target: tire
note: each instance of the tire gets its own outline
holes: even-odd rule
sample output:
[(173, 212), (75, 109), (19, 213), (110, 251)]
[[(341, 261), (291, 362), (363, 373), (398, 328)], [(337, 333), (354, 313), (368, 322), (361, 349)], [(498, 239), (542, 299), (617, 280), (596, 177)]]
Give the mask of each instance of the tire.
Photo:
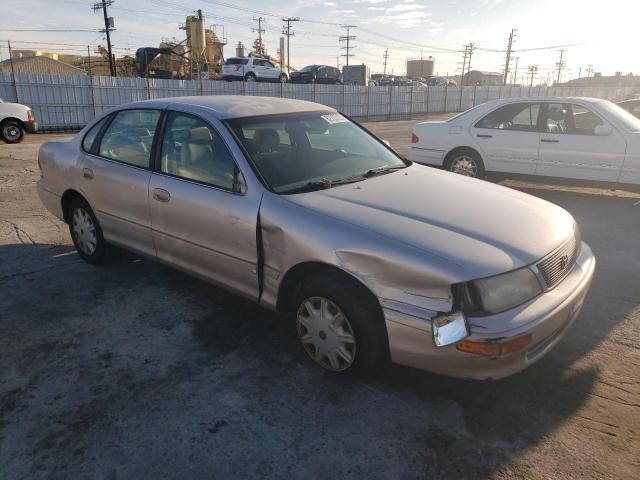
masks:
[(0, 124), (0, 138), (8, 144), (16, 144), (22, 142), (25, 136), (25, 132), (22, 126), (19, 122), (12, 120), (6, 120)]
[(448, 155), (444, 165), (445, 169), (451, 172), (475, 178), (485, 178), (486, 174), (485, 168), (481, 156), (475, 151), (468, 148), (460, 148), (453, 151)]
[(295, 297), (295, 322), (298, 335), (304, 350), (315, 363), (332, 372), (351, 372), (359, 374), (369, 374), (379, 371), (381, 367), (389, 361), (388, 339), (382, 311), (374, 296), (362, 285), (339, 274), (322, 273), (306, 277)]
[(335, 82), (336, 85), (341, 85), (342, 83), (338, 78)]
[(279, 78), (279, 82), (282, 83), (286, 83), (287, 81), (287, 76), (285, 74), (281, 74)]
[(88, 263), (96, 265), (107, 263), (112, 259), (113, 248), (105, 240), (100, 226), (92, 209), (84, 198), (77, 196), (71, 202), (68, 209), (67, 216), (69, 226), (70, 234), (77, 252), (82, 259)]
[(254, 73), (250, 72), (245, 75), (245, 81), (250, 82), (256, 82), (257, 80), (256, 76)]

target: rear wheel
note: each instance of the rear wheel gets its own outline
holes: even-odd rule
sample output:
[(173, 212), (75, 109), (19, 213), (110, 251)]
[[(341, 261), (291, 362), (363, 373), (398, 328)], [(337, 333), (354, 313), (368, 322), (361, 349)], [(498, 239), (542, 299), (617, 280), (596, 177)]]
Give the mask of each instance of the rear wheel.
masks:
[(342, 83), (338, 78), (335, 82), (336, 86), (337, 85), (343, 84)]
[(245, 77), (245, 81), (250, 82), (256, 82), (257, 79), (256, 78), (255, 74), (251, 72), (248, 72)]
[(82, 259), (91, 264), (101, 264), (105, 263), (109, 260), (111, 247), (104, 239), (102, 231), (93, 211), (84, 198), (77, 196), (71, 202), (67, 215), (70, 232), (75, 248)]
[(21, 125), (17, 121), (11, 120), (6, 120), (0, 124), (0, 136), (5, 143), (13, 144), (20, 143), (24, 138), (24, 130)]
[(371, 373), (379, 369), (388, 359), (388, 341), (382, 312), (374, 297), (361, 285), (337, 275), (320, 274), (310, 276), (305, 279), (296, 297), (296, 325), (298, 336), (305, 351), (314, 362), (325, 369), (334, 372), (352, 371), (362, 373)]
[(285, 74), (281, 74), (279, 78), (280, 83), (285, 83), (287, 82), (287, 78)]
[(466, 176), (477, 178), (484, 178), (485, 174), (484, 166), (481, 157), (473, 150), (466, 148), (462, 148), (452, 152), (448, 157), (445, 163), (445, 169), (451, 172), (460, 174)]

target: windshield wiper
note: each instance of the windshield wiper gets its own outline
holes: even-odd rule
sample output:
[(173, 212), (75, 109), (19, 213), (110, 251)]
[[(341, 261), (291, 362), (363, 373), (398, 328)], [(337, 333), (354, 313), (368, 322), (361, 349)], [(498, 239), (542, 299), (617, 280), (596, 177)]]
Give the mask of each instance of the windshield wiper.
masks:
[(332, 188), (334, 186), (357, 182), (365, 179), (364, 175), (356, 175), (358, 176), (349, 177), (344, 179), (334, 180), (326, 178), (319, 181), (311, 181), (301, 186), (280, 192), (284, 194), (300, 193), (313, 191)]
[(387, 173), (400, 169), (406, 168), (406, 165), (401, 165), (391, 166), (387, 165), (368, 170), (367, 172), (361, 175), (365, 177), (370, 177), (379, 175)]

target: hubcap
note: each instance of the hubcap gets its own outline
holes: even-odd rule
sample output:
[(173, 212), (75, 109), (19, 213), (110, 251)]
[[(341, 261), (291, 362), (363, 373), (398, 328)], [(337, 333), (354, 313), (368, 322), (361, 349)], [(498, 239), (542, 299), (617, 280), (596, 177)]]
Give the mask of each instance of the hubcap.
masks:
[(356, 349), (356, 343), (353, 330), (347, 318), (336, 304), (324, 297), (312, 297), (305, 300), (299, 308), (296, 321), (298, 334), (305, 350), (314, 361), (324, 368), (333, 371), (341, 371), (350, 367), (355, 359)]
[(72, 227), (74, 236), (78, 246), (86, 255), (92, 255), (96, 248), (97, 242), (96, 230), (93, 222), (89, 214), (82, 208), (76, 208), (73, 213), (72, 220)]
[(17, 139), (20, 138), (20, 133), (21, 133), (19, 128), (13, 125), (8, 125), (10, 126), (5, 127), (3, 131), (3, 136), (7, 139), (12, 141)]
[(255, 77), (251, 76), (253, 75), (248, 75), (250, 76), (247, 76), (246, 81), (249, 82), (253, 82), (255, 81)]
[(471, 177), (475, 177), (477, 175), (477, 171), (478, 167), (474, 159), (467, 155), (457, 156), (452, 162), (451, 167), (452, 172)]

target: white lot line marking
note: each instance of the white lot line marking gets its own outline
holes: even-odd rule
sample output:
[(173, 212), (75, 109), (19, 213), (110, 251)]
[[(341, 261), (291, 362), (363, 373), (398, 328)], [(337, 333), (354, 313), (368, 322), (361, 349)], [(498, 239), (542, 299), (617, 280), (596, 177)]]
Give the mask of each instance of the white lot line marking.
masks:
[(639, 199), (634, 205), (640, 204), (640, 193), (636, 193), (622, 190), (613, 190), (604, 188), (572, 186), (566, 185), (559, 185), (543, 184), (523, 181), (511, 180), (503, 180), (498, 184), (513, 188), (538, 189), (542, 190), (559, 191), (584, 194), (622, 198)]

